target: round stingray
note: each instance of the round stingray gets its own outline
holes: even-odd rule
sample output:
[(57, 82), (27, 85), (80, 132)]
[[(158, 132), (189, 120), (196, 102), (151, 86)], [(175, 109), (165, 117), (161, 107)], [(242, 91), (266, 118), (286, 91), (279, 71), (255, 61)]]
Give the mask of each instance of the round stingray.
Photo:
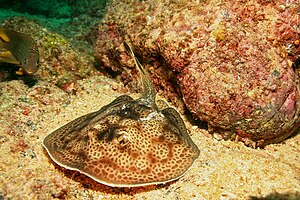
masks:
[(139, 100), (132, 100), (131, 97), (125, 95), (118, 98), (108, 105), (93, 113), (85, 115), (74, 120), (50, 134), (44, 140), (43, 145), (54, 162), (68, 169), (76, 170), (90, 177), (99, 182), (110, 186), (129, 187), (163, 183), (179, 178), (187, 171), (199, 154), (199, 150), (188, 135), (184, 124), (177, 111), (172, 108), (167, 108), (161, 111), (153, 110), (152, 108), (142, 104)]
[(141, 80), (144, 90), (141, 98), (134, 100), (129, 96), (125, 95), (119, 97), (109, 104), (97, 111), (80, 117), (63, 126), (47, 136), (43, 141), (43, 145), (54, 162), (64, 167), (72, 170), (76, 170), (90, 177), (99, 182), (110, 186), (129, 187), (163, 183), (174, 180), (180, 177), (187, 171), (194, 161), (199, 155), (199, 150), (188, 135), (185, 125), (178, 112), (174, 108), (166, 107), (160, 111), (155, 100), (155, 91), (150, 79), (140, 63), (129, 46), (124, 42), (124, 46), (134, 59), (141, 76)]

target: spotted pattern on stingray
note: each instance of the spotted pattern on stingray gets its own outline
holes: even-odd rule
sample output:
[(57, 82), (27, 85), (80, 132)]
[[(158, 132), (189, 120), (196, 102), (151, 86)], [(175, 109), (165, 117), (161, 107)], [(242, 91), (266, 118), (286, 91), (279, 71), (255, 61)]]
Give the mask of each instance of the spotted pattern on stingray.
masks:
[(130, 47), (125, 43), (125, 47), (135, 60), (135, 62), (139, 70), (144, 90), (143, 96), (136, 100), (127, 95), (122, 95), (109, 104), (97, 111), (80, 117), (63, 126), (47, 136), (43, 141), (43, 145), (54, 162), (68, 169), (76, 170), (86, 175), (103, 184), (111, 186), (128, 187), (139, 186), (162, 183), (177, 179), (183, 175), (190, 167), (199, 155), (199, 150), (188, 135), (185, 125), (179, 114), (175, 109), (168, 107), (160, 110), (155, 102), (156, 93), (148, 76), (137, 59), (135, 57)]

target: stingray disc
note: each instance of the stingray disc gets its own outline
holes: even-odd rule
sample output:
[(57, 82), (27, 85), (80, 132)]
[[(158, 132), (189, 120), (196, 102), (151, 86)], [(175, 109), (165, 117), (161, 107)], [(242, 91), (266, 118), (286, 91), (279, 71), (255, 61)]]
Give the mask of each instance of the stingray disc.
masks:
[(76, 170), (88, 176), (101, 183), (111, 186), (129, 187), (163, 183), (179, 178), (185, 173), (199, 155), (199, 151), (197, 147), (186, 132), (183, 122), (176, 110), (172, 108), (167, 108), (158, 112), (142, 104), (137, 100), (132, 100), (131, 97), (124, 95), (97, 111), (78, 118), (63, 126), (47, 136), (44, 140), (43, 145), (55, 163), (68, 169)]
[(155, 91), (146, 72), (135, 57), (130, 47), (124, 45), (134, 58), (140, 72), (143, 83), (144, 91), (143, 96), (137, 100), (133, 100), (130, 96), (124, 95), (119, 97), (109, 104), (97, 111), (80, 117), (70, 122), (48, 135), (43, 141), (43, 145), (54, 162), (68, 169), (76, 170), (86, 175), (99, 182), (110, 186), (129, 187), (163, 183), (174, 180), (182, 176), (190, 167), (199, 155), (199, 150), (188, 135), (185, 125), (179, 114), (175, 109), (168, 107), (164, 109), (160, 110), (156, 104), (155, 99)]

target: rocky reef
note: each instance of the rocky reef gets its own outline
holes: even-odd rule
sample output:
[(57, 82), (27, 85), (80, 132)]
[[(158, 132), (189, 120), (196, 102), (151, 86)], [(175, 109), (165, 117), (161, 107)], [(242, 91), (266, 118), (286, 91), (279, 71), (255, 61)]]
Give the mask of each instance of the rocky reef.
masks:
[(150, 1), (112, 1), (103, 20), (99, 27), (98, 39), (96, 47), (96, 56), (103, 66), (111, 69), (124, 80), (125, 84), (130, 84), (136, 73), (122, 58), (122, 50), (121, 45), (124, 40), (131, 42), (135, 51), (142, 59), (158, 90), (166, 95), (178, 105), (178, 97), (182, 97), (187, 108), (198, 118), (209, 123), (209, 132), (219, 134), (222, 138), (242, 141), (246, 144), (255, 147), (282, 141), (292, 134), (300, 125), (300, 99), (298, 58), (299, 52), (299, 32), (297, 28), (300, 21), (298, 15), (299, 5), (293, 1), (280, 1), (276, 2), (256, 0), (247, 1), (162, 1), (156, 2)]
[[(131, 188), (110, 187), (99, 183), (81, 173), (64, 168), (55, 164), (42, 146), (43, 140), (49, 133), (80, 116), (98, 110), (111, 102), (121, 95), (127, 94), (136, 99), (141, 95), (128, 91), (129, 88), (140, 92), (137, 82), (137, 75), (133, 62), (121, 44), (125, 40), (130, 42), (135, 53), (151, 76), (158, 92), (158, 100), (171, 100), (174, 107), (183, 113), (186, 104), (194, 114), (203, 120), (210, 119), (209, 130), (215, 132), (219, 130), (237, 133), (234, 126), (226, 126), (221, 114), (225, 117), (231, 114), (233, 124), (250, 129), (244, 121), (236, 123), (245, 116), (249, 116), (242, 105), (261, 105), (265, 108), (269, 108), (264, 102), (284, 102), (279, 110), (272, 107), (273, 113), (263, 110), (266, 115), (258, 119), (257, 127), (264, 129), (265, 118), (287, 120), (282, 127), (298, 127), (299, 103), (299, 92), (297, 88), (299, 73), (299, 40), (297, 32), (297, 4), (293, 1), (279, 1), (275, 3), (268, 1), (196, 1), (141, 1), (133, 0), (109, 1), (107, 13), (97, 12), (105, 7), (107, 1), (90, 0), (75, 1), (63, 0), (72, 8), (66, 18), (55, 19), (48, 17), (58, 15), (53, 13), (46, 17), (41, 13), (35, 16), (29, 11), (20, 14), (10, 7), (6, 11), (2, 3), (0, 10), (1, 25), (30, 35), (37, 43), (41, 55), (39, 69), (34, 75), (17, 75), (18, 66), (5, 63), (0, 63), (0, 199), (113, 199), (117, 200), (132, 199), (179, 199), (183, 200), (198, 199), (300, 199), (300, 186), (299, 182), (300, 166), (299, 158), (300, 146), (300, 133), (278, 144), (270, 144), (263, 148), (252, 149), (239, 142), (212, 139), (207, 129), (201, 127), (189, 118), (188, 112), (181, 115), (186, 125), (190, 136), (202, 153), (185, 175), (179, 180), (164, 184)], [(256, 96), (247, 104), (243, 99), (247, 95), (251, 98), (251, 83)], [(278, 127), (279, 131), (275, 138), (286, 137), (280, 125), (276, 124), (272, 129)], [(14, 1), (0, 0), (17, 6), (17, 2), (30, 3), (22, 0)], [(94, 59), (91, 44), (96, 45), (96, 53), (98, 61)], [(240, 116), (234, 106), (229, 106), (229, 99), (234, 105), (243, 110)], [(57, 4), (51, 1), (51, 7), (45, 9), (57, 12), (54, 8)], [(98, 32), (93, 27), (101, 21)], [(273, 84), (264, 92), (257, 89), (267, 88), (268, 84)], [(113, 79), (103, 76), (106, 72), (110, 75)], [(98, 36), (98, 44), (92, 42)], [(108, 71), (98, 71), (99, 67)], [(224, 110), (234, 109), (231, 113)], [(240, 140), (247, 140), (244, 135)], [(257, 74), (257, 82), (253, 79)]]

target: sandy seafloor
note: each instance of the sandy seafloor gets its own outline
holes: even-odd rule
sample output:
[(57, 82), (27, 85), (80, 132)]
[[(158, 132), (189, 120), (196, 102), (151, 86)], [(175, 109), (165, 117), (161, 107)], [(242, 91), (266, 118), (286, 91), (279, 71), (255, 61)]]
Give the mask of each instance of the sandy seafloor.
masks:
[[(113, 188), (98, 183), (80, 173), (67, 170), (53, 163), (42, 146), (43, 138), (52, 131), (73, 119), (82, 115), (96, 110), (109, 103), (126, 90), (119, 84), (110, 79), (98, 76), (79, 81), (79, 89), (75, 95), (68, 94), (61, 90), (51, 83), (39, 82), (34, 87), (29, 87), (20, 80), (0, 83), (0, 199), (146, 199), (258, 199), (264, 197), (268, 199), (300, 199), (300, 133), (280, 144), (269, 145), (264, 149), (251, 149), (243, 144), (230, 141), (218, 141), (209, 135), (207, 131), (191, 125), (183, 115), (192, 138), (201, 151), (200, 155), (188, 172), (181, 179), (166, 184), (133, 188)], [(137, 93), (132, 97), (138, 97)]]

